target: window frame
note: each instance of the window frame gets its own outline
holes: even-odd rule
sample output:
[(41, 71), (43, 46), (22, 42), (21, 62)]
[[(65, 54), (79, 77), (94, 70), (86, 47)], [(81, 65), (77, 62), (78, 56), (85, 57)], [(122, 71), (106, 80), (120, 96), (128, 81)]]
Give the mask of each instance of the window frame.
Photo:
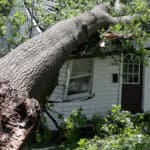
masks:
[[(133, 59), (137, 59), (137, 64), (129, 60), (127, 62), (123, 61), (123, 84), (134, 84), (132, 85), (140, 84), (141, 80), (140, 82), (141, 78), (141, 73), (140, 75), (141, 71), (141, 66), (140, 59), (136, 57), (136, 58)], [(136, 73), (134, 72), (135, 66), (136, 64), (138, 67), (138, 72)], [(124, 65), (127, 65), (128, 68), (126, 72), (124, 72)], [(135, 75), (137, 75), (138, 79), (138, 80), (136, 83), (134, 80)], [(133, 77), (132, 78), (132, 82), (129, 82), (128, 79), (129, 76)], [(132, 72), (129, 72), (129, 66), (132, 65)], [(124, 81), (124, 75), (126, 75), (127, 79), (127, 81)]]
[[(64, 101), (67, 100), (71, 101), (76, 100), (74, 101), (79, 100), (84, 100), (90, 98), (88, 97), (92, 97), (92, 93), (93, 79), (94, 62), (94, 59), (92, 58), (83, 58), (82, 61), (83, 59), (90, 60), (91, 62), (91, 73), (83, 74), (85, 75), (80, 75), (73, 77), (70, 76), (72, 75), (73, 63), (75, 61), (79, 59), (74, 59), (69, 61), (68, 64), (67, 76), (65, 88), (64, 97)], [(90, 76), (88, 91), (88, 92), (81, 93), (69, 95), (68, 96), (69, 86), (71, 79), (76, 79), (82, 77), (87, 77)]]

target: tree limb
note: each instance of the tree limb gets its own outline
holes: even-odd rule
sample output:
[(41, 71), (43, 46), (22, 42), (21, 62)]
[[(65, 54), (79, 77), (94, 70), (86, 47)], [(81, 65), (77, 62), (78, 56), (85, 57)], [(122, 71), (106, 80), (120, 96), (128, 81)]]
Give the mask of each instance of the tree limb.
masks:
[(44, 111), (50, 119), (51, 119), (55, 126), (58, 130), (62, 131), (62, 129), (54, 118), (50, 113), (50, 112), (47, 111), (49, 110), (43, 109), (43, 113)]

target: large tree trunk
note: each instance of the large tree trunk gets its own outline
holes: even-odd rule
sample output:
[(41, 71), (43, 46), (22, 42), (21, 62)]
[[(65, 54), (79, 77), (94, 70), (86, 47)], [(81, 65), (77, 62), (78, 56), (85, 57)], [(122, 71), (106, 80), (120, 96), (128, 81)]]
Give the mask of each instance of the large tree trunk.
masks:
[[(69, 56), (73, 51), (77, 51), (79, 46), (84, 43), (87, 39), (99, 29), (103, 27), (107, 27), (115, 24), (119, 21), (127, 22), (133, 18), (129, 16), (115, 18), (111, 17), (107, 12), (108, 8), (106, 5), (99, 5), (90, 11), (82, 14), (74, 18), (62, 21), (53, 26), (43, 33), (27, 41), (19, 46), (4, 57), (0, 59), (0, 81), (8, 81), (11, 88), (16, 89), (19, 94), (29, 98), (33, 98), (39, 100), (43, 100), (50, 92), (54, 87), (54, 82), (59, 72), (60, 67), (62, 66)], [(30, 131), (34, 127), (35, 123), (32, 122), (28, 128), (17, 126), (16, 125), (12, 126), (14, 132), (9, 132), (13, 130), (12, 129), (7, 133), (0, 122), (0, 149), (7, 149), (15, 150), (19, 148)], [(19, 106), (10, 98), (9, 105), (7, 99), (0, 98), (0, 121), (2, 122), (1, 118), (5, 116), (5, 117), (9, 118), (8, 116), (16, 112), (19, 116), (23, 115), (18, 113), (15, 109)], [(30, 120), (36, 120), (37, 115), (35, 115), (37, 111), (38, 113), (37, 104), (35, 106), (35, 102), (30, 102), (25, 100), (21, 102), (26, 109), (28, 107), (36, 110), (32, 112), (34, 117)], [(18, 122), (26, 124), (26, 119), (31, 118), (31, 114), (26, 110), (26, 117)], [(9, 139), (5, 143), (5, 138), (2, 138), (8, 136), (9, 133)], [(14, 141), (14, 143), (18, 142), (14, 147), (10, 147)], [(20, 100), (18, 97), (17, 104)], [(17, 136), (17, 132), (21, 133)], [(7, 105), (11, 111), (8, 110)], [(9, 149), (5, 146), (8, 145)], [(13, 121), (17, 118), (13, 117), (14, 119)]]

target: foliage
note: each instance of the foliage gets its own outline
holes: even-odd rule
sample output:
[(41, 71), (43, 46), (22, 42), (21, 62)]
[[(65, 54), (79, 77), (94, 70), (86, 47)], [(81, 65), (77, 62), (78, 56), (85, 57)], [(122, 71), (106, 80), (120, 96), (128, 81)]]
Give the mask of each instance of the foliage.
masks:
[[(149, 120), (150, 118), (150, 114), (148, 113), (142, 113), (135, 115), (130, 114), (130, 112), (126, 111), (122, 111), (120, 106), (116, 105), (114, 105), (111, 110), (111, 111), (106, 114), (106, 116), (101, 117), (103, 116), (94, 115), (91, 121), (93, 123), (94, 127), (90, 128), (94, 130), (95, 135), (94, 137), (90, 139), (86, 138), (81, 138), (77, 143), (77, 139), (75, 142), (72, 137), (68, 136), (70, 140), (70, 142), (61, 146), (60, 145), (60, 149), (66, 149), (70, 150), (74, 149), (79, 150), (100, 150), (98, 149), (107, 150), (145, 150), (149, 149), (150, 143), (150, 135), (149, 130), (150, 124)], [(80, 114), (82, 117), (81, 113)], [(77, 146), (78, 143), (78, 148)]]
[[(98, 149), (105, 150), (148, 150), (150, 146), (150, 113), (145, 113), (131, 114), (130, 112), (121, 110), (121, 109), (120, 105), (113, 105), (111, 110), (104, 116), (101, 116), (97, 114), (93, 115), (92, 119), (88, 120), (86, 116), (83, 113), (81, 108), (72, 111), (72, 113), (64, 120), (65, 121), (61, 124), (63, 128), (63, 132), (65, 137), (63, 141), (63, 144), (59, 146), (60, 147), (56, 149), (65, 150), (74, 150), (72, 149), (81, 150), (100, 150)], [(51, 141), (53, 135), (50, 130), (42, 125), (46, 120), (44, 118), (40, 127), (36, 132), (35, 136), (34, 134), (34, 139), (32, 136), (32, 142), (34, 142), (33, 146), (35, 147), (39, 145), (43, 146), (40, 144), (47, 142), (51, 145), (50, 141)], [(89, 130), (91, 130), (90, 132), (94, 133), (91, 138), (90, 134), (87, 137), (87, 134), (89, 134)], [(86, 132), (86, 136), (80, 133), (83, 133), (83, 132), (84, 127), (85, 128), (84, 132)], [(86, 128), (89, 124), (92, 128)], [(59, 137), (57, 134), (57, 139), (58, 141)]]
[(56, 21), (64, 20), (65, 19), (76, 16), (80, 13), (85, 11), (88, 10), (89, 10), (94, 6), (100, 3), (101, 2), (103, 1), (99, 0), (63, 0), (65, 1), (57, 0), (52, 0), (59, 5), (55, 6), (57, 7), (57, 12)]
[[(101, 30), (100, 33), (100, 37), (103, 42), (105, 42), (106, 47), (105, 48), (106, 50), (107, 46), (108, 45), (113, 44), (117, 45), (116, 49), (121, 53), (128, 54), (135, 56), (139, 56), (142, 62), (146, 64), (147, 62), (148, 57), (148, 53), (144, 45), (145, 41), (147, 40), (150, 35), (149, 34), (149, 27), (148, 29), (150, 19), (149, 14), (150, 11), (149, 4), (146, 0), (141, 2), (140, 0), (134, 0), (130, 1), (122, 1), (120, 2), (124, 3), (123, 8), (121, 13), (124, 15), (136, 16), (135, 17), (129, 24), (129, 22), (126, 24), (121, 22), (115, 25), (111, 26), (106, 30)], [(107, 32), (115, 34), (121, 35), (125, 38), (107, 39), (104, 36)], [(114, 11), (112, 11), (112, 15), (116, 17), (119, 15)], [(121, 52), (120, 50), (121, 48)]]
[(28, 139), (28, 143), (29, 147), (39, 147), (46, 146), (50, 145), (50, 141), (52, 140), (52, 131), (48, 128), (46, 124), (47, 124), (46, 120), (47, 121), (45, 116), (44, 113), (41, 113), (40, 120), (40, 122), (39, 122), (36, 130), (34, 134), (31, 135)]
[(140, 128), (142, 133), (145, 134), (150, 135), (150, 112), (145, 112), (147, 113), (140, 113), (132, 116), (132, 121), (133, 121), (135, 126), (138, 128)]
[(15, 0), (10, 0), (12, 1), (8, 0), (0, 0), (0, 14), (4, 15), (2, 16), (7, 16), (9, 13), (11, 9), (14, 4)]
[(96, 133), (100, 136), (102, 137), (106, 137), (111, 135), (118, 134), (124, 132), (125, 129), (132, 130), (134, 129), (133, 123), (131, 121), (131, 116), (130, 112), (126, 111), (122, 111), (120, 106), (118, 105), (114, 105), (111, 110), (105, 117), (101, 118), (96, 120), (94, 115), (93, 120), (95, 122), (96, 126), (99, 126), (96, 129)]
[(65, 119), (61, 126), (62, 126), (63, 130), (66, 132), (64, 132), (66, 139), (67, 137), (67, 140), (65, 144), (65, 146), (70, 145), (71, 142), (71, 146), (72, 148), (77, 146), (77, 142), (80, 138), (80, 129), (83, 129), (81, 128), (86, 127), (88, 121), (86, 117), (82, 112), (82, 108), (78, 108), (80, 109), (73, 110), (69, 116)]
[(102, 138), (96, 136), (92, 139), (88, 140), (86, 139), (82, 139), (78, 142), (79, 146), (76, 150), (100, 150), (98, 149), (107, 150), (145, 150), (149, 148), (150, 144), (150, 137), (145, 136), (141, 134), (131, 133), (128, 135), (122, 134), (115, 136), (117, 135), (113, 135), (108, 137), (104, 139), (100, 139)]
[(80, 128), (85, 126), (87, 122), (87, 119), (85, 115), (83, 114), (82, 113), (82, 108), (78, 108), (80, 109), (73, 110), (69, 116), (65, 119), (65, 121), (62, 125), (62, 127), (66, 129), (73, 130), (77, 128)]
[(0, 0), (0, 33), (1, 37), (0, 38), (1, 42), (0, 49), (0, 54), (3, 55), (8, 52), (11, 48), (14, 48), (25, 40), (27, 35), (25, 35), (22, 33), (23, 34), (22, 36), (20, 30), (23, 25), (24, 25), (27, 20), (27, 18), (23, 11), (16, 10), (15, 12), (14, 8), (16, 7), (16, 9), (18, 5), (17, 2), (19, 2), (15, 0), (9, 1), (11, 0)]

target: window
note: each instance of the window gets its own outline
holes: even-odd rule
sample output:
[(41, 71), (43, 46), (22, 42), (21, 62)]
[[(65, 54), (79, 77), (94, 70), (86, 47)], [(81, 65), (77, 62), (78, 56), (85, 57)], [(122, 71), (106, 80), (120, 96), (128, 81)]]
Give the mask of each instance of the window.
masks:
[(91, 91), (92, 81), (92, 59), (78, 59), (71, 61), (69, 64), (68, 73), (68, 77), (66, 87), (66, 92), (65, 99), (79, 99), (87, 96), (90, 95)]
[(131, 58), (128, 56), (127, 55), (124, 59), (123, 68), (123, 83), (128, 84), (139, 84), (140, 82), (140, 61), (138, 57)]

